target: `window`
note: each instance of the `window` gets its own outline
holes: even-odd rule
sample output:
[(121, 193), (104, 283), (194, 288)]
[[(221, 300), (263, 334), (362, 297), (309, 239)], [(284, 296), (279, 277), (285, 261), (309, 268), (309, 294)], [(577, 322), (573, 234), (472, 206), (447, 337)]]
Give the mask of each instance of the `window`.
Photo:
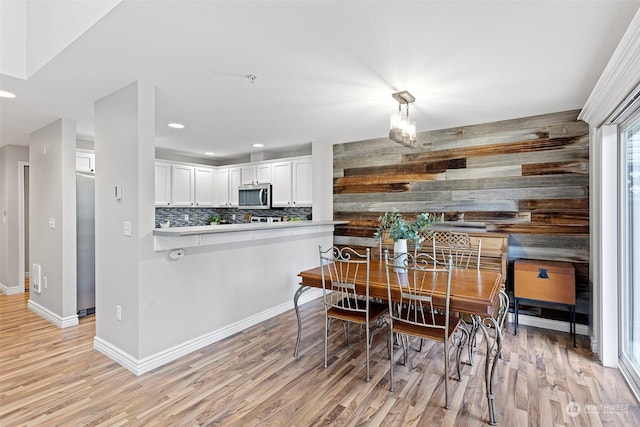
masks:
[(619, 355), (620, 367), (637, 395), (640, 390), (640, 109), (620, 125), (620, 154), (619, 207), (621, 216), (620, 245), (620, 281), (619, 285), (620, 305), (620, 348)]

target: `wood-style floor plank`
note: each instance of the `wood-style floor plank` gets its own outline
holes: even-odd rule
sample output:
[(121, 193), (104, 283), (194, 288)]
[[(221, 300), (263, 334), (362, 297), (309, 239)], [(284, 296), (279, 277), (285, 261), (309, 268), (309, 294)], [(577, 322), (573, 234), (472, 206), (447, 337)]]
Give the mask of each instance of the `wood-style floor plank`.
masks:
[[(480, 334), (472, 366), (464, 353), (461, 381), (455, 379), (455, 363), (450, 363), (450, 410), (444, 409), (443, 350), (441, 344), (425, 343), (422, 352), (417, 351), (418, 341), (412, 342), (406, 367), (402, 362), (401, 349), (394, 348), (395, 393), (389, 391), (389, 365), (385, 332), (375, 335), (371, 352), (371, 381), (365, 382), (365, 361), (364, 340), (353, 327), (349, 347), (343, 346), (342, 326), (335, 321), (330, 333), (328, 368), (323, 367), (323, 314), (321, 300), (302, 306), (303, 336), (299, 357), (293, 357), (296, 329), (295, 314), (290, 311), (138, 377), (92, 348), (96, 321), (91, 315), (82, 319), (79, 325), (61, 330), (27, 309), (27, 295), (0, 295), (0, 426), (188, 426), (209, 425), (254, 426), (369, 425), (400, 426), (486, 426), (488, 417), (484, 380), (484, 341)], [(578, 337), (578, 348), (574, 348), (568, 334), (521, 326), (518, 336), (505, 332), (503, 358), (498, 363), (495, 387), (499, 426), (603, 426), (640, 425), (640, 408), (618, 370), (602, 367), (590, 351), (586, 337)], [(580, 404), (581, 412), (568, 413), (567, 407), (575, 403)], [(620, 405), (624, 410), (605, 410), (603, 405)]]

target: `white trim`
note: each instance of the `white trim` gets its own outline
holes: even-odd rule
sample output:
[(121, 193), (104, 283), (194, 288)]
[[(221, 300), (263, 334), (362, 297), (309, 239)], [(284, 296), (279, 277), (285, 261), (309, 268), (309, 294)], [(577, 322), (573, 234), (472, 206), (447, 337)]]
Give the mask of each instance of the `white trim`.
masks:
[(34, 312), (52, 323), (60, 328), (65, 328), (78, 325), (79, 323), (77, 314), (70, 316), (66, 317), (62, 317), (53, 312), (46, 308), (38, 304), (32, 300), (29, 300), (28, 304), (28, 308)]
[(28, 273), (24, 272), (25, 258), (24, 251), (25, 253), (25, 232), (24, 209), (25, 202), (24, 198), (25, 188), (24, 177), (25, 167), (29, 167), (29, 162), (20, 161), (18, 164), (18, 230), (19, 235), (18, 238), (18, 250), (19, 254), (18, 263), (20, 267), (19, 270), (19, 282), (22, 291), (15, 293), (24, 293), (24, 288), (25, 278), (28, 277)]
[(622, 101), (630, 95), (639, 82), (640, 70), (640, 26), (640, 9), (635, 15), (590, 95), (578, 118), (587, 122), (593, 127), (599, 127), (609, 119), (616, 109), (620, 107)]
[[(204, 347), (228, 337), (234, 334), (285, 312), (293, 309), (293, 301), (289, 301), (226, 326), (217, 330), (200, 336), (181, 344), (141, 359), (137, 359), (106, 341), (98, 337), (94, 337), (94, 349), (104, 354), (138, 376)], [(322, 289), (312, 289), (305, 292), (299, 299), (299, 306), (322, 296)]]
[(10, 287), (0, 283), (0, 294), (10, 295), (19, 294), (24, 292), (24, 286), (20, 287), (20, 286), (15, 287)]
[[(518, 319), (520, 325), (524, 325), (563, 332), (570, 332), (570, 322), (549, 319), (526, 315), (519, 314)], [(576, 324), (576, 334), (588, 336), (589, 334), (589, 329), (588, 325)], [(509, 312), (508, 319), (509, 323), (514, 323), (515, 319), (515, 315)]]

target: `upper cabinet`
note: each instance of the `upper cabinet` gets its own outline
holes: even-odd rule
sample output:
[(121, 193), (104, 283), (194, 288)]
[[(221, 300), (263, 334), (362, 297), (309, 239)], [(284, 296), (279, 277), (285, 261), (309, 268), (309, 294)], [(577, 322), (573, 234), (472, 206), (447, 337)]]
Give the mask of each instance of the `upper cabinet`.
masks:
[(241, 171), (242, 185), (249, 184), (270, 183), (272, 179), (271, 177), (272, 163), (261, 163), (256, 165), (248, 165), (242, 166)]
[(85, 151), (77, 150), (76, 153), (76, 170), (84, 172), (95, 172), (95, 154), (89, 151)]
[(167, 206), (184, 207), (201, 206), (205, 207), (214, 205), (214, 168), (203, 166), (192, 166), (158, 161), (155, 165), (155, 202), (156, 206)]
[(194, 198), (195, 206), (214, 206), (214, 174), (215, 170), (212, 168), (198, 166), (194, 168)]
[(238, 207), (238, 188), (241, 184), (241, 167), (234, 167), (232, 168), (226, 168), (218, 169), (216, 175), (214, 195), (215, 193), (215, 206), (222, 207)]
[(294, 160), (292, 163), (292, 201), (294, 206), (299, 207), (308, 207), (312, 206), (312, 158), (304, 158), (306, 159)]
[(272, 206), (277, 207), (305, 207), (312, 206), (312, 161), (311, 157), (302, 157), (302, 158), (289, 161), (276, 162), (272, 164)]
[(194, 205), (194, 167), (185, 165), (173, 164), (171, 167), (171, 206), (188, 207)]
[(155, 206), (169, 206), (171, 203), (171, 164), (162, 162), (155, 162)]
[(272, 207), (292, 207), (292, 161), (284, 161), (282, 162), (276, 162), (272, 164)]
[(175, 163), (167, 161), (157, 161), (155, 165), (155, 206), (184, 207), (238, 207), (238, 187), (245, 184), (272, 183), (272, 207), (304, 207), (312, 205), (312, 180), (311, 155), (279, 161), (224, 167)]

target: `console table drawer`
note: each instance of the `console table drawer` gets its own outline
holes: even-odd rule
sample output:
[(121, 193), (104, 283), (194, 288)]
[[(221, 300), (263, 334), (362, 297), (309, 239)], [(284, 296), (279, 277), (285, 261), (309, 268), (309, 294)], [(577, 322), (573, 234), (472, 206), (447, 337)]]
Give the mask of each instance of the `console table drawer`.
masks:
[(575, 270), (572, 264), (567, 262), (544, 261), (540, 260), (525, 260), (516, 260), (514, 264), (514, 294), (515, 298), (521, 298), (575, 305)]

